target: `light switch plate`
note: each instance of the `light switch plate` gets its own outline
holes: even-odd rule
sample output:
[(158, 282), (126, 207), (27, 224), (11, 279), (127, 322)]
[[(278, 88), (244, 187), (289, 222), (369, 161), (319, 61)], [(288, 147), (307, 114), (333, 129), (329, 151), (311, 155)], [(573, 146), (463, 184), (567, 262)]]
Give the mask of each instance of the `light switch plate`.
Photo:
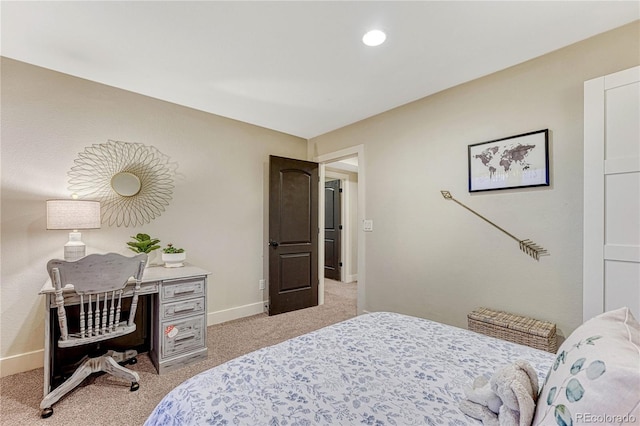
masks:
[(363, 230), (366, 232), (372, 232), (373, 230), (373, 220), (363, 220)]

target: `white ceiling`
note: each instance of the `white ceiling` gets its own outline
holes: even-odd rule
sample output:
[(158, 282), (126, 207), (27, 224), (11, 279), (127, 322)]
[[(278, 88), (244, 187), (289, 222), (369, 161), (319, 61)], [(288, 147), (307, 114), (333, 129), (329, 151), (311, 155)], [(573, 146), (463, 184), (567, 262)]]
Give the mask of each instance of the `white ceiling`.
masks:
[[(1, 52), (4, 56), (175, 103), (306, 138), (314, 137), (417, 99), (522, 62), (640, 18), (639, 1), (512, 1), (508, 2), (462, 1), (335, 1), (331, 2), (293, 1), (275, 2), (163, 1), (115, 2), (103, 1), (61, 2), (1, 2)], [(362, 33), (375, 27), (387, 32), (387, 43), (375, 48), (362, 45)]]

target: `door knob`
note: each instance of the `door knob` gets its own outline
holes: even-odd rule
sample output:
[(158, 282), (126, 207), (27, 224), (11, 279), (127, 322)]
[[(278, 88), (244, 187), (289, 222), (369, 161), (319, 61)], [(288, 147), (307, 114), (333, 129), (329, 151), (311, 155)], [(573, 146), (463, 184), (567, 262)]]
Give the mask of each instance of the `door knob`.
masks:
[(274, 241), (270, 240), (269, 242), (269, 246), (276, 247), (278, 247), (279, 243), (276, 241)]

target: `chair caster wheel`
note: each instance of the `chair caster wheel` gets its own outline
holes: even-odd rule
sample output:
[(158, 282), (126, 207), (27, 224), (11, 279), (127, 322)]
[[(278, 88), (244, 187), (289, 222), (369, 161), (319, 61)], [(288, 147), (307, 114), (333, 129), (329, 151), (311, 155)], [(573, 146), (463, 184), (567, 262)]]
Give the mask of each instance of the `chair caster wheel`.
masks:
[(41, 418), (46, 418), (50, 417), (53, 413), (53, 409), (51, 408), (44, 408), (46, 409), (42, 409), (41, 414)]
[(131, 392), (136, 391), (139, 389), (139, 383), (137, 382), (132, 382), (130, 389)]
[(133, 365), (138, 363), (137, 358), (134, 357), (129, 360), (128, 359), (128, 364)]

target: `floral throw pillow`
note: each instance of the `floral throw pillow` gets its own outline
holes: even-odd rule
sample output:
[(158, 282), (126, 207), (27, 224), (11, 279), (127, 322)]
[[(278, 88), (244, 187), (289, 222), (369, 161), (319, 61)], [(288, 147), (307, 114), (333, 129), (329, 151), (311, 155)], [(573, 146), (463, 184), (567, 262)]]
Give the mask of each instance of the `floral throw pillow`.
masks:
[(566, 339), (558, 350), (556, 359), (546, 378), (537, 403), (536, 412), (532, 425), (554, 425), (566, 426), (586, 424), (638, 424), (640, 420), (640, 326), (634, 318), (628, 308), (620, 308), (592, 318), (579, 327)]

